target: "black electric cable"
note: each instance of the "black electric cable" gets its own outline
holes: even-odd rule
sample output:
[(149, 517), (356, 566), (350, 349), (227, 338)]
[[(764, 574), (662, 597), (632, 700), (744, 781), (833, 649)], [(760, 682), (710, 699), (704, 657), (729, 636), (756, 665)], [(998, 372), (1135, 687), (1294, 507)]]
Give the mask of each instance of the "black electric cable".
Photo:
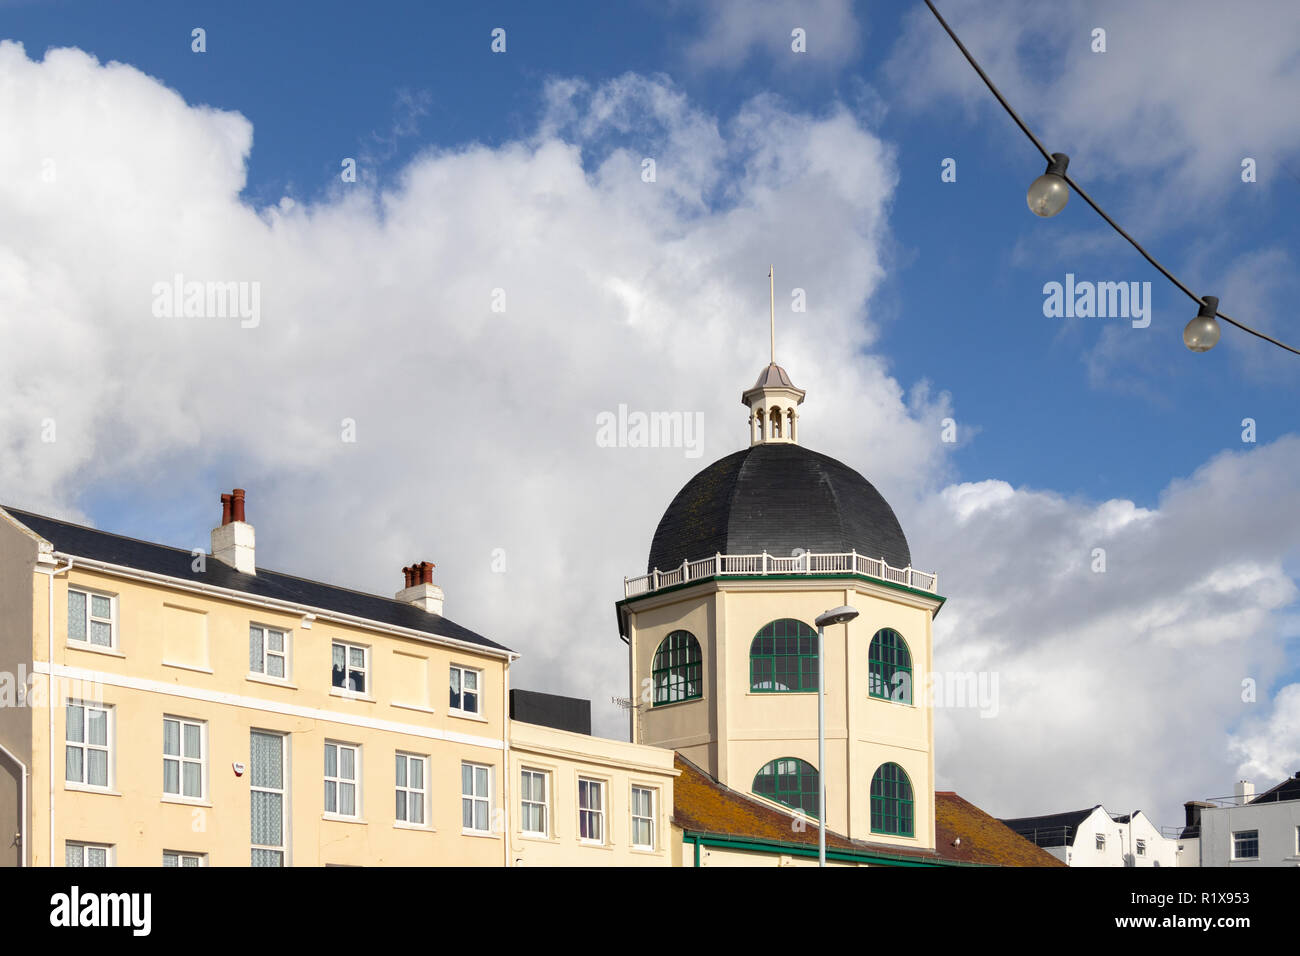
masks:
[[(976, 60), (935, 7), (932, 0), (923, 0), (940, 24), (1001, 105), (1049, 163), (1053, 162), (1053, 156), (1004, 97)], [(1063, 174), (1064, 181), (1087, 202), (1109, 225), (1135, 248), (1144, 258), (1170, 281), (1200, 306), (1207, 305), (1202, 299), (1157, 260), (1110, 216), (1100, 206), (1069, 174)], [(1254, 329), (1216, 310), (1217, 317), (1240, 329), (1293, 353), (1300, 354), (1300, 349), (1295, 348)]]

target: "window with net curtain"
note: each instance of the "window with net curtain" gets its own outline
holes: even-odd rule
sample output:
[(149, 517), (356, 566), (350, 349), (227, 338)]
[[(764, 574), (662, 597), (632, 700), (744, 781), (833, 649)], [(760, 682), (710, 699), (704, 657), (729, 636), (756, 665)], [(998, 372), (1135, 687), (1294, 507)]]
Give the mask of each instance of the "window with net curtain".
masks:
[(912, 664), (909, 648), (901, 635), (893, 629), (883, 628), (874, 635), (869, 648), (869, 693), (871, 697), (912, 704)]
[(654, 689), (653, 706), (702, 698), (702, 652), (698, 641), (693, 634), (685, 630), (678, 630), (670, 633), (659, 645), (654, 656), (652, 668), (652, 681)]
[(905, 771), (896, 763), (885, 763), (877, 769), (872, 779), (870, 801), (870, 820), (872, 832), (910, 837), (914, 835), (914, 804), (912, 787)]
[(819, 774), (817, 768), (799, 758), (783, 757), (771, 761), (760, 768), (754, 779), (753, 788), (754, 793), (802, 812), (816, 819), (819, 814)]
[(203, 722), (174, 717), (163, 717), (163, 792), (168, 795), (199, 799), (204, 796), (203, 779)]
[(103, 647), (114, 647), (113, 622), (113, 599), (108, 596), (68, 588), (68, 640)]
[(285, 738), (279, 734), (252, 731), (250, 742), (250, 765), (249, 774), (252, 854), (251, 865), (255, 867), (279, 867), (284, 865), (285, 835), (284, 831), (286, 794), (284, 752)]
[(109, 847), (69, 842), (65, 844), (65, 866), (70, 867), (107, 867)]
[(751, 692), (816, 692), (818, 679), (817, 632), (804, 622), (793, 619), (781, 619), (770, 622), (761, 629), (752, 641), (750, 653)]

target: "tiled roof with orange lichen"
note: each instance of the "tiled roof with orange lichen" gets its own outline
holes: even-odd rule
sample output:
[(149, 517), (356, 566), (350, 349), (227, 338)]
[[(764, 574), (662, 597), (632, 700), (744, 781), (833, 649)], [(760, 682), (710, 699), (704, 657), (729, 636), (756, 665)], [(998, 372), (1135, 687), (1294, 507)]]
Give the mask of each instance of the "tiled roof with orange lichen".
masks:
[[(936, 850), (854, 840), (828, 830), (826, 840), (828, 849), (887, 857), (910, 863), (1031, 866), (1063, 865), (1059, 861), (953, 793), (936, 792)], [(721, 784), (689, 760), (676, 753), (673, 763), (680, 774), (674, 784), (674, 825), (688, 832), (715, 836), (817, 846), (818, 829), (814, 821), (799, 825), (795, 815)]]
[[(999, 821), (951, 791), (935, 791), (936, 841), (947, 859), (1006, 866), (1066, 866), (1062, 861), (1013, 831)], [(960, 844), (952, 845), (959, 836)]]

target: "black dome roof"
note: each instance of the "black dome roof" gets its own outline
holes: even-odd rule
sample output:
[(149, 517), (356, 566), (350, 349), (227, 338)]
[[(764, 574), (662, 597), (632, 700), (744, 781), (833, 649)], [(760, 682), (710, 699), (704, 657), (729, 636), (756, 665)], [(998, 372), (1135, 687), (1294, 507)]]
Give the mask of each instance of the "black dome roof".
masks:
[(797, 548), (820, 553), (845, 553), (854, 551), (901, 568), (911, 566), (910, 548), (892, 508), (865, 478), (839, 461), (792, 443), (758, 444), (719, 460), (694, 476), (674, 498), (658, 525), (650, 550), (647, 570), (673, 570), (685, 560), (699, 560), (716, 554), (757, 554), (763, 552), (788, 557)]

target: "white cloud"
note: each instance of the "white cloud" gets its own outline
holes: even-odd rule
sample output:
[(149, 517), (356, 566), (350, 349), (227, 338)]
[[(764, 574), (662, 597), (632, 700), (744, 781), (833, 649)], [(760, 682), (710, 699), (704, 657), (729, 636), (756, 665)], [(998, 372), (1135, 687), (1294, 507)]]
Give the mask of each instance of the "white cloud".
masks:
[[(861, 29), (851, 0), (710, 0), (699, 5), (702, 21), (702, 34), (687, 47), (687, 61), (698, 67), (739, 70), (757, 53), (765, 54), (776, 65), (788, 70), (808, 62), (823, 67), (843, 64), (857, 51)], [(806, 54), (794, 54), (792, 32), (802, 28), (806, 38)]]
[[(936, 670), (998, 672), (999, 698), (996, 717), (982, 718), (977, 710), (939, 710), (936, 723), (937, 767), (942, 783), (1003, 817), (1103, 803), (1113, 810), (1139, 806), (1166, 824), (1176, 824), (1181, 802), (1229, 791), (1241, 748), (1265, 778), (1294, 758), (1294, 692), (1284, 692), (1272, 703), (1265, 692), (1286, 670), (1283, 640), (1287, 612), (1300, 594), (1286, 567), (1300, 539), (1300, 509), (1292, 478), (1300, 467), (1300, 440), (1293, 436), (1245, 451), (1220, 455), (1186, 479), (1172, 482), (1151, 510), (1121, 500), (1093, 503), (989, 481), (952, 487), (929, 500), (909, 527), (914, 555), (940, 555), (941, 589), (950, 600), (936, 620)], [(1262, 689), (1260, 703), (1242, 701), (1242, 682), (1249, 677)], [(1105, 549), (1105, 572), (1094, 571), (1094, 548)], [(1243, 721), (1252, 726), (1229, 744), (1228, 732)]]
[(1262, 791), (1284, 778), (1300, 772), (1300, 683), (1285, 686), (1275, 695), (1271, 714), (1250, 721), (1239, 733), (1230, 736), (1230, 745), (1233, 753), (1240, 756), (1239, 775), (1256, 783), (1256, 791)]
[[(865, 467), (885, 493), (903, 497), (944, 470), (944, 448), (936, 438), (947, 400), (907, 396), (878, 357), (852, 358), (875, 335), (865, 305), (881, 280), (887, 202), (897, 178), (892, 151), (843, 108), (813, 118), (759, 97), (724, 119), (703, 113), (665, 80), (629, 75), (594, 88), (573, 80), (548, 86), (535, 132), (494, 149), (474, 144), (420, 154), (394, 183), (335, 183), (324, 198), (252, 209), (239, 199), (254, 132), (243, 116), (193, 106), (142, 72), (64, 49), (33, 62), (16, 43), (0, 45), (0, 109), (10, 146), (0, 154), (0, 212), (8, 233), (0, 254), (0, 380), (8, 384), (0, 415), (0, 501), (61, 512), (88, 500), (156, 500), (152, 508), (127, 507), (138, 533), (185, 526), (183, 546), (203, 544), (223, 488), (246, 486), (262, 564), (383, 593), (397, 591), (403, 564), (434, 560), (452, 618), (524, 653), (515, 682), (594, 698), (600, 729), (618, 733), (625, 725), (605, 699), (626, 692), (626, 659), (611, 609), (625, 575), (641, 574), (656, 522), (674, 493), (700, 466), (743, 445), (748, 429), (739, 397), (768, 359), (767, 264), (776, 262), (779, 307), (796, 285), (807, 290), (807, 313), (781, 308), (777, 357), (809, 391), (802, 431), (814, 445)], [(181, 272), (187, 279), (261, 282), (261, 325), (244, 330), (235, 319), (156, 319), (151, 313), (152, 286)], [(596, 415), (625, 403), (632, 409), (704, 412), (704, 459), (687, 459), (683, 450), (597, 448)], [(657, 182), (641, 181), (641, 159), (656, 157)], [(356, 419), (356, 444), (340, 442), (342, 419)], [(41, 441), (43, 419), (56, 421), (57, 442)], [(506, 574), (491, 572), (496, 548), (505, 549)], [(505, 291), (506, 312), (491, 311), (493, 290)], [(41, 180), (44, 158), (55, 159), (55, 181)]]

